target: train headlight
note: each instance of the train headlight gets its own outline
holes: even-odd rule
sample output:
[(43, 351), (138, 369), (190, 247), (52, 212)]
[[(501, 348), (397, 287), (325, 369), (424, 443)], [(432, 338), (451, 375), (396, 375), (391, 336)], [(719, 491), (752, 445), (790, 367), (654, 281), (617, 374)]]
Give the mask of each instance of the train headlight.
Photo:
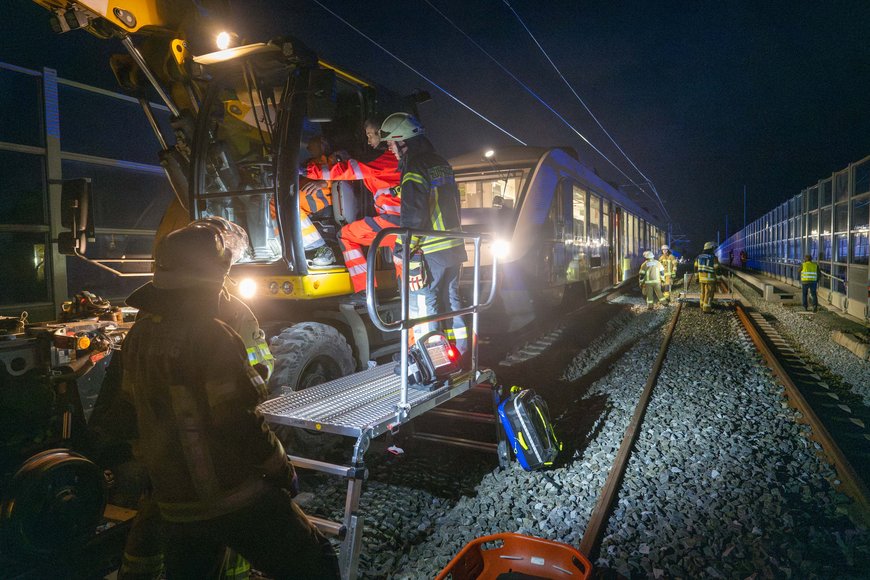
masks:
[(239, 38), (237, 34), (226, 31), (222, 31), (216, 35), (216, 45), (218, 49), (222, 51), (235, 46), (239, 45)]
[(493, 256), (497, 259), (501, 261), (505, 260), (509, 256), (511, 249), (511, 244), (509, 241), (501, 239), (496, 239), (492, 245), (492, 250)]
[(254, 279), (248, 278), (244, 278), (239, 284), (239, 295), (244, 299), (249, 299), (253, 298), (256, 294), (257, 290), (257, 284)]

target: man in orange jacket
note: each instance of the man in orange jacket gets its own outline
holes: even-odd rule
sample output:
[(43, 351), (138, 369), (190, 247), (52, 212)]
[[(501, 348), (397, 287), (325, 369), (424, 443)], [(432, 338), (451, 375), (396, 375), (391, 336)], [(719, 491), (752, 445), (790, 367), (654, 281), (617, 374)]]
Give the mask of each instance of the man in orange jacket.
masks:
[[(361, 180), (367, 189), (373, 194), (375, 207), (378, 215), (360, 219), (343, 226), (338, 235), (342, 248), (345, 264), (348, 269), (357, 299), (361, 301), (365, 290), (367, 267), (366, 257), (362, 250), (362, 246), (369, 246), (375, 237), (383, 228), (399, 226), (401, 200), (398, 188), (401, 175), (398, 166), (398, 158), (385, 148), (380, 155), (370, 162), (366, 163), (352, 159), (327, 166), (309, 162), (303, 174), (311, 180), (336, 181), (346, 181)], [(379, 134), (380, 123), (378, 119), (368, 119), (365, 124), (365, 130), (368, 143), (375, 151), (381, 148), (381, 140)], [(389, 237), (384, 245), (392, 248), (396, 237)]]

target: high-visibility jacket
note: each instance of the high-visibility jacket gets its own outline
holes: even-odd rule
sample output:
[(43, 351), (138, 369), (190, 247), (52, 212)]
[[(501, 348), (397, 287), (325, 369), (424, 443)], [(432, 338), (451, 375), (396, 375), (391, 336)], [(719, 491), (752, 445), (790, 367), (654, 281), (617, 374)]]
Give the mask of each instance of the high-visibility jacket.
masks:
[(701, 253), (703, 254), (698, 255), (695, 261), (695, 269), (698, 275), (698, 281), (701, 283), (711, 283), (716, 282), (719, 266), (717, 258), (711, 254)]
[[(407, 140), (408, 150), (402, 161), (402, 173), (401, 188), (402, 208), (400, 226), (410, 228), (443, 231), (457, 231), (461, 230), (460, 207), (460, 196), (452, 168), (447, 161), (437, 154), (425, 135)], [(440, 258), (449, 258), (445, 263), (462, 264), (467, 258), (463, 240), (431, 236), (426, 237), (414, 236), (411, 241), (412, 250), (420, 249), (426, 257), (438, 253)]]
[(200, 291), (151, 291), (146, 293), (134, 292), (126, 302), (146, 312), (128, 333), (121, 352), (123, 372), (122, 396), (132, 403), (136, 411), (139, 439), (137, 456), (145, 465), (153, 486), (153, 497), (164, 520), (179, 522), (211, 519), (247, 507), (273, 486), (293, 489), (294, 471), (281, 444), (268, 428), (255, 406), (267, 397), (266, 384), (249, 363), (245, 348), (237, 333), (218, 318), (217, 296), (205, 297)]
[(673, 254), (667, 253), (669, 254), (663, 254), (658, 260), (663, 266), (665, 270), (665, 274), (669, 276), (673, 276), (676, 274), (677, 266), (677, 261)]
[(361, 180), (365, 186), (374, 196), (375, 207), (379, 214), (394, 215), (400, 215), (401, 200), (397, 187), (400, 183), (401, 174), (399, 170), (397, 158), (390, 151), (386, 151), (372, 161), (366, 163), (351, 159), (330, 165), (310, 163), (306, 166), (307, 177), (311, 179), (338, 181), (348, 181)]
[(639, 273), (639, 279), (641, 284), (652, 284), (661, 283), (663, 277), (665, 273), (665, 268), (660, 262), (654, 259), (648, 259), (641, 265)]
[(803, 262), (801, 272), (801, 283), (808, 283), (817, 282), (818, 278), (818, 265), (811, 261), (806, 261), (808, 262)]

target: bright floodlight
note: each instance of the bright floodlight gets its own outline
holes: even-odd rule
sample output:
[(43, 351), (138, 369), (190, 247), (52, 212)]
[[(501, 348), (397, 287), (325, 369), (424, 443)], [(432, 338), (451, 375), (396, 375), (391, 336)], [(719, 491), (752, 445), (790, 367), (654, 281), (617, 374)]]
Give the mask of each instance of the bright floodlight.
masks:
[(495, 151), (490, 149), (485, 152), (484, 155), (485, 158), (490, 159), (495, 156)]
[(223, 31), (217, 35), (216, 40), (216, 45), (219, 50), (225, 50), (230, 47), (231, 37), (230, 33)]
[(507, 258), (510, 252), (511, 246), (510, 242), (502, 239), (498, 239), (493, 242), (492, 247), (492, 252), (495, 258), (499, 260), (503, 260)]
[(257, 288), (257, 284), (253, 279), (249, 278), (244, 278), (239, 284), (239, 292), (240, 296), (244, 299), (249, 299), (253, 298), (256, 294)]

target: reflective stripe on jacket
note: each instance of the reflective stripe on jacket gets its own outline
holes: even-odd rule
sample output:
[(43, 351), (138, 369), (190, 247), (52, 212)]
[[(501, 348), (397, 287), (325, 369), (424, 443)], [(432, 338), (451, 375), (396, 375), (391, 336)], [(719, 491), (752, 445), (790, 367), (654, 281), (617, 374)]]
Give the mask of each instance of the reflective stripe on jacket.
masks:
[(801, 282), (804, 283), (816, 282), (818, 279), (818, 265), (811, 261), (802, 263), (801, 276)]
[(401, 175), (396, 157), (390, 151), (386, 151), (370, 162), (361, 162), (353, 159), (333, 164), (329, 166), (322, 166), (315, 163), (309, 163), (306, 168), (308, 178), (312, 179), (338, 181), (350, 181), (361, 180), (366, 188), (373, 194), (376, 208), (380, 214), (399, 215), (400, 198), (395, 188), (399, 185)]
[[(409, 151), (403, 162), (401, 191), (402, 203), (401, 226), (410, 228), (443, 231), (461, 231), (460, 208), (460, 196), (452, 168), (449, 163), (436, 153), (424, 136), (408, 140)], [(412, 247), (421, 249), (426, 256), (454, 248), (456, 255), (454, 263), (462, 263), (466, 259), (464, 240), (432, 236), (421, 239), (416, 236), (411, 242)], [(415, 143), (416, 139), (426, 140)]]
[(695, 261), (695, 268), (698, 274), (698, 279), (700, 283), (706, 283), (715, 282), (718, 268), (718, 262), (715, 256), (711, 254), (700, 254)]
[(665, 272), (663, 265), (655, 259), (648, 259), (641, 266), (639, 273), (640, 282), (643, 284), (656, 284), (661, 282)]

